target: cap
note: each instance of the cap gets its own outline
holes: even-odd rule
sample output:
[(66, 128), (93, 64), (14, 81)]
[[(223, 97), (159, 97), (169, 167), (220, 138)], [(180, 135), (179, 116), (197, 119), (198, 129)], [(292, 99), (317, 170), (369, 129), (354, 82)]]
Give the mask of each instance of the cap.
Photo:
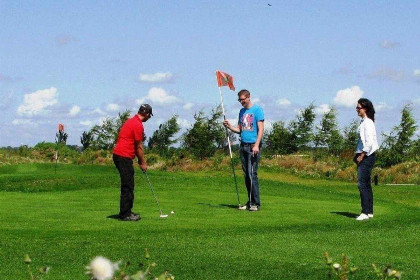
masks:
[(153, 116), (152, 109), (152, 107), (148, 104), (142, 104), (139, 109), (138, 113), (147, 113), (151, 115), (152, 116)]

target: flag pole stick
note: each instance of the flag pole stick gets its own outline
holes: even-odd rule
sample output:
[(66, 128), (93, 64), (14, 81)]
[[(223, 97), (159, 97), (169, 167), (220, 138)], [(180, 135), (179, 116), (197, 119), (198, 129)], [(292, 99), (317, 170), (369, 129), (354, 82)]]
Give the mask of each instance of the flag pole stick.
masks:
[[(232, 152), (229, 134), (227, 128), (225, 128), (228, 144), (231, 162), (231, 165), (234, 179), (237, 197), (238, 205), (241, 206), (240, 202), (238, 189), (236, 176), (234, 166)], [(221, 100), (222, 111), (224, 120), (226, 120), (226, 118), (224, 108), (223, 99), (221, 89), (222, 88), (218, 87)]]

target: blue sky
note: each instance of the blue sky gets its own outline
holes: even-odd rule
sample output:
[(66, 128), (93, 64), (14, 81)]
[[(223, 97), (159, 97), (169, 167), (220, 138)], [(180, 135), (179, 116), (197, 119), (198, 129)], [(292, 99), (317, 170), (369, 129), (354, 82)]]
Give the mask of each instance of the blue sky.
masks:
[[(314, 102), (319, 116), (331, 107), (337, 108), (341, 128), (357, 117), (354, 109), (358, 98), (362, 96), (372, 100), (377, 110), (376, 122), (378, 133), (390, 131), (399, 122), (401, 108), (410, 102), (418, 124), (420, 120), (420, 2), (416, 1), (116, 1), (11, 1), (0, 0), (0, 124), (2, 128), (0, 146), (33, 145), (42, 141), (53, 142), (58, 123), (63, 123), (69, 136), (68, 144), (80, 144), (80, 134), (105, 118), (112, 117), (126, 109), (136, 112), (141, 102), (152, 104), (155, 116), (146, 124), (146, 134), (150, 136), (160, 123), (177, 113), (184, 130), (191, 126), (194, 113), (202, 109), (208, 112), (220, 102), (214, 71), (221, 70), (233, 75), (236, 89), (248, 88), (255, 102), (264, 108), (267, 128), (274, 121), (288, 121), (294, 118), (299, 110)], [(235, 120), (241, 107), (234, 92), (222, 87), (227, 119)]]

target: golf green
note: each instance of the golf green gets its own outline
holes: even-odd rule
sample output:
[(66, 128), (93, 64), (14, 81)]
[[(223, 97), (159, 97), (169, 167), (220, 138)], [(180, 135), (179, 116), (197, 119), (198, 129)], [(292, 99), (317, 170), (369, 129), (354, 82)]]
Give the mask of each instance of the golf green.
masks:
[[(353, 218), (360, 212), (360, 200), (356, 185), (342, 182), (299, 178), (262, 167), (259, 173), (260, 177), (262, 206), (259, 212), (238, 211), (234, 184), (231, 171), (169, 172), (150, 170), (148, 174), (164, 213), (170, 216), (165, 219), (160, 218), (159, 210), (143, 174), (136, 167), (135, 212), (141, 214), (143, 220), (136, 222), (121, 222), (115, 218), (119, 207), (119, 176), (114, 166), (93, 166), (59, 165), (56, 171), (53, 164), (0, 165), (0, 279), (30, 279), (23, 258), (25, 254), (31, 255), (33, 270), (50, 265), (51, 271), (42, 279), (87, 279), (85, 268), (93, 257), (100, 255), (115, 261), (129, 261), (133, 264), (129, 269), (132, 273), (138, 269), (137, 263), (144, 262), (144, 249), (148, 248), (152, 259), (158, 264), (154, 271), (158, 273), (168, 270), (178, 279), (327, 279), (327, 270), (323, 256), (325, 250), (338, 262), (343, 252), (348, 256), (351, 264), (360, 268), (350, 279), (375, 279), (371, 266), (372, 262), (383, 268), (389, 263), (395, 269), (403, 271), (403, 279), (420, 279), (419, 262), (419, 186), (374, 186), (375, 217), (367, 221), (358, 222)], [(241, 202), (247, 201), (241, 177), (239, 177)]]

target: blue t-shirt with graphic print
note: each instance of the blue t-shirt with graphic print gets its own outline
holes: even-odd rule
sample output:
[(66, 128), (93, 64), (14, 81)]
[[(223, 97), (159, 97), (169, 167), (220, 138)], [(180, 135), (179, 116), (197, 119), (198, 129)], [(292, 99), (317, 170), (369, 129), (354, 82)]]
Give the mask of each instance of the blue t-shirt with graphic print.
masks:
[(241, 127), (241, 131), (240, 136), (241, 138), (241, 142), (248, 143), (254, 143), (257, 141), (258, 129), (258, 124), (257, 126), (258, 121), (264, 121), (264, 113), (261, 107), (257, 105), (253, 105), (250, 109), (243, 108), (240, 110), (239, 115), (238, 123)]

